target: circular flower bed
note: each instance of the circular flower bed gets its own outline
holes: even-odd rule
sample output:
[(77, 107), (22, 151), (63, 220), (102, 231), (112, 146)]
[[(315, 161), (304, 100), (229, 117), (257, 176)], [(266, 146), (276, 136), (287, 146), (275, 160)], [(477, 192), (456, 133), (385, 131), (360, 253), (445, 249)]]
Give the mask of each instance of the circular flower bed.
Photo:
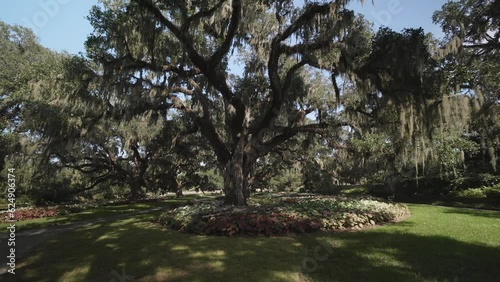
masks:
[(277, 195), (263, 198), (252, 198), (248, 207), (223, 206), (221, 201), (203, 202), (181, 207), (162, 213), (158, 219), (159, 222), (171, 228), (191, 233), (211, 235), (243, 235), (258, 236), (287, 235), (293, 233), (305, 233), (317, 231), (352, 229), (358, 229), (378, 224), (400, 220), (410, 215), (410, 211), (406, 205), (383, 202), (368, 198), (358, 199), (312, 195), (287, 196)]

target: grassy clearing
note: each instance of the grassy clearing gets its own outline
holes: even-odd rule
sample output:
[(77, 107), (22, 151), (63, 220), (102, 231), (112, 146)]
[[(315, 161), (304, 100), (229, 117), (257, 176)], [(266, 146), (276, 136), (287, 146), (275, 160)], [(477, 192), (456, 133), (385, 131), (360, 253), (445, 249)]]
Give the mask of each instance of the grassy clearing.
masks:
[(243, 278), (249, 281), (267, 281), (271, 276), (280, 281), (285, 281), (301, 269), (296, 260), (301, 250), (300, 243), (291, 238), (233, 238), (198, 236), (178, 233), (148, 222), (153, 215), (142, 215), (125, 220), (121, 220), (109, 225), (97, 225), (64, 235), (47, 243), (32, 256), (20, 265), (18, 278), (23, 281), (109, 281), (115, 269), (119, 274), (123, 271), (141, 281), (239, 281)]
[(493, 281), (500, 276), (500, 270), (497, 265), (500, 260), (500, 213), (420, 205), (410, 205), (413, 216), (406, 221), (360, 232), (319, 233), (312, 236), (282, 237), (273, 238), (263, 237), (254, 238), (244, 237), (213, 237), (185, 234), (169, 230), (149, 222), (156, 213), (136, 216), (109, 224), (98, 224), (59, 236), (39, 247), (33, 255), (22, 261), (18, 266), (16, 277), (21, 281), (108, 281), (124, 273), (140, 281), (451, 281)]
[[(35, 219), (16, 222), (16, 230), (19, 231), (36, 228), (42, 228), (50, 226), (68, 224), (81, 221), (116, 215), (158, 207), (166, 207), (187, 202), (200, 197), (194, 195), (192, 196), (188, 196), (181, 198), (170, 198), (162, 201), (154, 202), (148, 202), (129, 204), (108, 205), (89, 209), (81, 212), (69, 214), (62, 216)], [(0, 224), (0, 228), (1, 232), (6, 232), (6, 228), (9, 224)]]
[(335, 253), (324, 262), (320, 264), (316, 272), (310, 273), (314, 281), (366, 281), (493, 281), (499, 277), (500, 271), (496, 265), (500, 259), (500, 213), (496, 212), (469, 210), (441, 207), (434, 207), (422, 205), (411, 205), (412, 218), (400, 223), (362, 232), (337, 234), (330, 236), (322, 234), (315, 236), (316, 240), (323, 241), (333, 246)]
[[(434, 205), (437, 206), (445, 206), (461, 208), (483, 209), (488, 210), (500, 210), (500, 188), (485, 187), (487, 188), (468, 189), (458, 193), (452, 193), (446, 196), (432, 195), (396, 195), (396, 199), (400, 202), (409, 203)], [(370, 191), (370, 188), (363, 186), (352, 186), (354, 187), (344, 188), (340, 190), (340, 195), (349, 196), (373, 196), (385, 198), (388, 196), (382, 191), (374, 190)], [(487, 197), (487, 190), (490, 196), (491, 197)], [(458, 197), (457, 198), (457, 194), (462, 196)]]

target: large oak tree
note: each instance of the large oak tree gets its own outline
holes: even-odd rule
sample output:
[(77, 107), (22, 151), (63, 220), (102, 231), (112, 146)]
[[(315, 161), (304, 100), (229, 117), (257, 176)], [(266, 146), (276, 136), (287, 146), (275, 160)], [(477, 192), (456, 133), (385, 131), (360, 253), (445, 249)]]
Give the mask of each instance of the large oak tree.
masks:
[[(133, 99), (144, 111), (160, 104), (172, 111), (185, 112), (213, 149), (224, 178), (225, 204), (246, 205), (248, 195), (248, 178), (256, 161), (300, 133), (325, 133), (327, 125), (342, 126), (341, 122), (330, 119), (326, 123), (326, 114), (339, 104), (340, 90), (336, 83), (337, 76), (350, 73), (360, 53), (357, 26), (353, 12), (347, 9), (348, 0), (325, 1), (306, 1), (298, 7), (294, 1), (275, 1), (271, 0), (249, 1), (244, 0), (176, 1), (136, 0), (126, 1), (103, 1), (103, 6), (93, 8), (90, 18), (94, 31), (87, 41), (88, 55), (102, 66), (102, 75), (107, 86), (101, 91), (123, 92), (122, 99)], [(316, 89), (303, 81), (311, 74), (312, 69), (320, 70), (332, 76), (331, 97), (331, 109), (318, 110), (319, 105), (305, 101)], [(229, 67), (237, 58), (243, 66), (243, 75), (231, 74)], [(317, 122), (304, 123), (304, 115), (316, 112)]]

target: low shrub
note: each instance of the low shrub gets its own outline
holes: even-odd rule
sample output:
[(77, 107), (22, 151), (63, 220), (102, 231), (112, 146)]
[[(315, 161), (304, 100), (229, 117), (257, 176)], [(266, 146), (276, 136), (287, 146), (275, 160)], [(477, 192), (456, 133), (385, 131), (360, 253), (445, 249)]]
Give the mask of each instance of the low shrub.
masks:
[[(56, 206), (37, 207), (35, 208), (32, 207), (28, 208), (18, 208), (14, 213), (14, 219), (18, 221), (22, 221), (40, 218), (43, 218), (59, 216), (75, 213), (81, 212), (87, 209), (96, 208), (101, 205), (94, 203), (63, 203)], [(0, 216), (3, 224), (9, 219), (10, 214), (8, 210), (4, 210)]]
[(160, 223), (174, 229), (197, 234), (216, 235), (278, 236), (294, 233), (307, 233), (322, 230), (356, 229), (404, 218), (410, 214), (409, 210), (405, 205), (380, 202), (369, 198), (356, 200), (346, 198), (309, 195), (310, 196), (287, 197), (268, 197), (253, 199), (248, 207), (241, 207), (222, 206), (222, 202), (201, 203), (190, 206), (185, 206), (162, 213), (158, 219)]
[(471, 188), (463, 190), (459, 190), (451, 192), (450, 195), (454, 197), (463, 198), (472, 198), (476, 199), (479, 198), (483, 198), (500, 199), (500, 184), (494, 184), (496, 185), (488, 186), (483, 186), (479, 188)]
[[(57, 215), (61, 214), (61, 211), (55, 208), (37, 208), (35, 209), (19, 209), (14, 212), (14, 219), (18, 221), (22, 221), (40, 218), (51, 217), (57, 216)], [(6, 223), (7, 221), (11, 219), (10, 217), (9, 219), (10, 213), (8, 212), (4, 212), (2, 218), (2, 223)]]
[(486, 198), (486, 196), (485, 192), (483, 188), (468, 188), (470, 189), (455, 191), (451, 192), (451, 195), (455, 197), (462, 198)]
[(487, 198), (498, 199), (500, 199), (500, 184), (498, 184), (488, 187), (484, 187), (485, 194)]

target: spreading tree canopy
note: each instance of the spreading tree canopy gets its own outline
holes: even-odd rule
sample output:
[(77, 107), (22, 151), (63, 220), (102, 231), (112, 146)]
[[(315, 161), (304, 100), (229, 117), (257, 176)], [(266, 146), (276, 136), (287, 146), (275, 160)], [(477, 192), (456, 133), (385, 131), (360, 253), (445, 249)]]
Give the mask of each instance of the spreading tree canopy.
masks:
[[(136, 0), (132, 1), (104, 1), (103, 7), (94, 7), (89, 18), (95, 30), (86, 43), (89, 57), (100, 64), (108, 93), (121, 93), (121, 100), (132, 100), (144, 111), (161, 107), (185, 113), (198, 128), (214, 150), (220, 170), (224, 173), (225, 204), (245, 205), (248, 197), (248, 178), (256, 161), (301, 132), (325, 133), (328, 125), (340, 127), (343, 123), (338, 120), (323, 120), (323, 115), (332, 109), (318, 110), (319, 105), (305, 99), (316, 90), (314, 85), (304, 83), (314, 68), (332, 77), (329, 99), (333, 108), (339, 104), (340, 90), (336, 83), (337, 76), (351, 73), (357, 57), (363, 55), (362, 35), (370, 34), (357, 32), (361, 28), (352, 11), (346, 9), (347, 0), (325, 1), (305, 1), (301, 6), (292, 1), (167, 1)], [(243, 75), (230, 74), (229, 63), (236, 60), (243, 66)], [(316, 123), (304, 123), (305, 117), (309, 112), (318, 114)]]

